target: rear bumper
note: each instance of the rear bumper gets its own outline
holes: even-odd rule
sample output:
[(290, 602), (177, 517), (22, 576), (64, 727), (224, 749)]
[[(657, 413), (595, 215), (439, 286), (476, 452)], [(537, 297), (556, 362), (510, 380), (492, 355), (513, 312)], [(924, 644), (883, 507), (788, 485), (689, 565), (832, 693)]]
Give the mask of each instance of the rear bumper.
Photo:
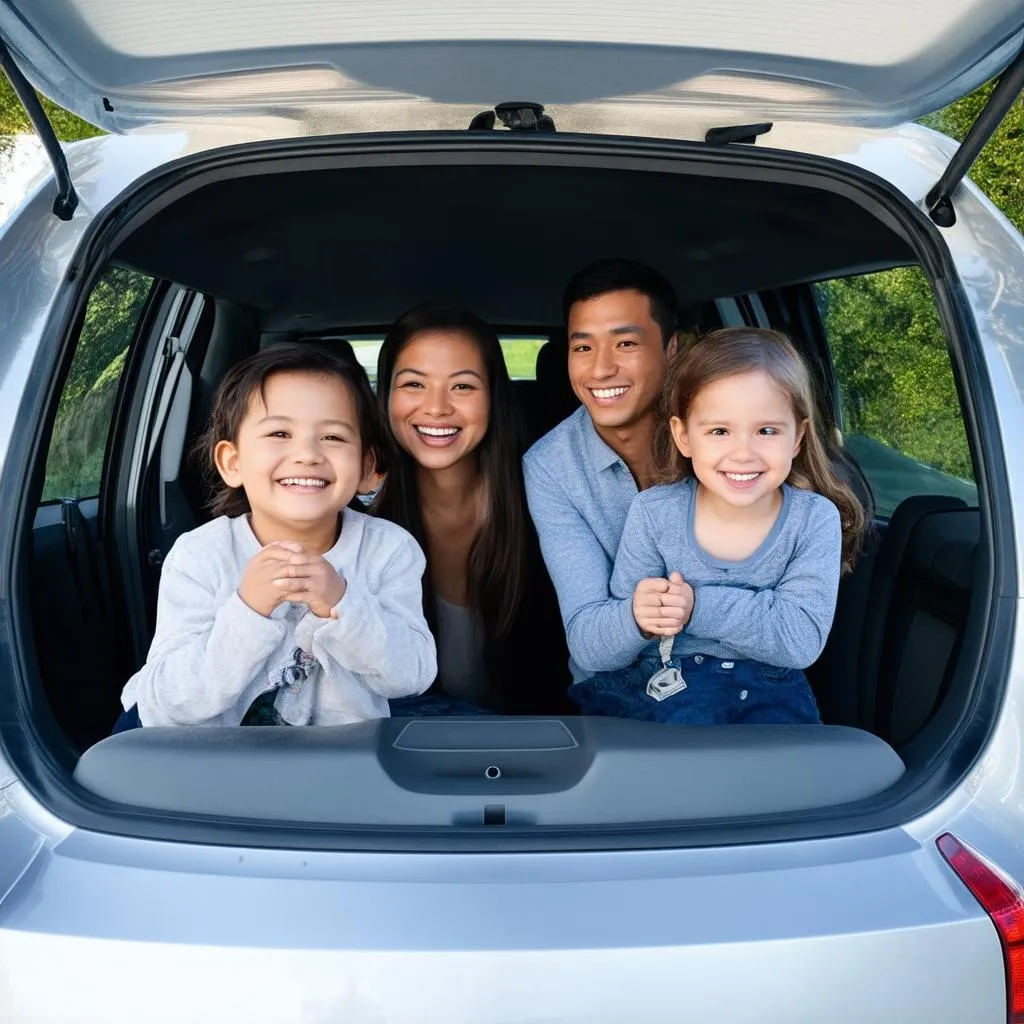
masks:
[(1003, 959), (994, 927), (934, 850), (897, 831), (824, 841), (708, 850), (513, 855), (377, 855), (229, 849), (140, 841), (75, 831), (55, 842), (39, 836), (9, 799), (0, 827), (0, 1000), (4, 1022), (285, 1021), (513, 1022), (632, 1021), (926, 1022), (1005, 1022)]

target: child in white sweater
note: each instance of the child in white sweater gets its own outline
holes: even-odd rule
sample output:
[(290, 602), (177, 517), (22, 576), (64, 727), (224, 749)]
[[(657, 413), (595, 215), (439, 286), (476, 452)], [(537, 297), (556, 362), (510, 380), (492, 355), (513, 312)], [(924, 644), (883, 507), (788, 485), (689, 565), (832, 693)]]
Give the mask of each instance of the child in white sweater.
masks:
[(422, 611), (423, 553), (411, 535), (397, 525), (348, 508), (357, 492), (371, 485), (381, 434), (375, 400), (361, 366), (310, 345), (281, 345), (264, 350), (233, 367), (219, 387), (201, 449), (220, 487), (212, 508), (218, 518), (180, 537), (169, 552), (161, 573), (156, 630), (145, 666), (128, 682), (121, 697), (125, 712), (114, 731), (139, 725), (339, 724), (389, 716), (388, 700), (422, 693), (436, 676), (435, 645)]

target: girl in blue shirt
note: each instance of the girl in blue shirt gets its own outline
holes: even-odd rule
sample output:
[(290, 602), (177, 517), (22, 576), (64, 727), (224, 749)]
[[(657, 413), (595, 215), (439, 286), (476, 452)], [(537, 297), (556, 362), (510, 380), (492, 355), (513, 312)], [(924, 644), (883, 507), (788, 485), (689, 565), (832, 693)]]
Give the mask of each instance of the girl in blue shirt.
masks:
[(611, 600), (622, 605), (634, 628), (630, 643), (612, 652), (604, 642), (592, 677), (574, 685), (569, 694), (585, 713), (695, 724), (820, 722), (815, 700), (802, 670), (819, 657), (831, 627), (841, 569), (854, 563), (865, 518), (854, 494), (833, 473), (815, 428), (812, 391), (808, 370), (789, 340), (775, 331), (733, 327), (712, 333), (693, 344), (670, 367), (654, 446), (659, 485), (639, 493), (630, 506), (611, 580)]

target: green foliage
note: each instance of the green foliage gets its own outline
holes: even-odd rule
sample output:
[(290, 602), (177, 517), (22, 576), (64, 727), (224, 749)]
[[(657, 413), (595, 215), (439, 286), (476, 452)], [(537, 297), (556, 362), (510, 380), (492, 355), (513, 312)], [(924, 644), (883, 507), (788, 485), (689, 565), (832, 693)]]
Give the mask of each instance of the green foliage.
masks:
[[(1019, 96), (998, 129), (982, 151), (970, 172), (970, 177), (1020, 231), (1024, 231), (1024, 101)], [(984, 86), (948, 107), (924, 119), (925, 124), (961, 141), (980, 112), (994, 87), (994, 82)]]
[[(919, 268), (910, 267), (822, 284), (816, 288), (841, 383), (845, 431), (872, 438), (943, 472), (967, 480), (973, 480), (971, 459), (945, 339), (929, 284)], [(1018, 99), (971, 169), (970, 177), (1020, 230), (1024, 231), (1024, 102)], [(994, 89), (994, 81), (924, 120), (925, 124), (962, 141)]]
[(846, 433), (865, 435), (944, 472), (970, 481), (973, 471), (945, 337), (927, 279), (918, 267), (903, 267), (884, 272), (831, 281), (815, 286), (841, 387), (843, 423)]
[(502, 341), (502, 351), (509, 374), (512, 379), (534, 380), (536, 376), (536, 365), (538, 352), (547, 339), (515, 339)]
[[(18, 98), (4, 75), (0, 72), (0, 136), (11, 136), (24, 132), (31, 132), (33, 128)], [(59, 139), (63, 141), (75, 141), (103, 134), (101, 130), (51, 102), (44, 97), (40, 97), (45, 111), (54, 128)]]
[(70, 372), (62, 393), (49, 451), (42, 501), (63, 497), (89, 497), (98, 493), (106, 442), (118, 384), (132, 336), (152, 284), (151, 278), (122, 268), (110, 267), (98, 281), (89, 299)]

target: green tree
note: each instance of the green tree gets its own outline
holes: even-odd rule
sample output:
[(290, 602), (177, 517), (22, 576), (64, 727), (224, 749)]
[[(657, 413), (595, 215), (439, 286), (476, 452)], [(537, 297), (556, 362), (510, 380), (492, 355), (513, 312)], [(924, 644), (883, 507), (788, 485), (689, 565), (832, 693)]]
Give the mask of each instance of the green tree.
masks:
[(62, 497), (89, 497), (98, 493), (104, 453), (118, 385), (131, 339), (152, 285), (150, 277), (111, 265), (99, 279), (90, 295), (72, 365), (62, 391), (48, 456), (43, 496), (44, 501)]
[[(34, 130), (17, 96), (4, 75), (0, 72), (0, 137), (7, 137)], [(53, 103), (44, 97), (40, 97), (45, 111), (60, 139), (64, 141), (74, 141), (102, 134), (101, 130)]]
[(928, 280), (920, 267), (912, 266), (825, 282), (815, 287), (841, 388), (842, 418), (846, 434), (867, 436), (939, 470), (965, 480), (973, 480), (973, 470), (945, 336)]
[[(970, 177), (1020, 231), (1024, 231), (1024, 101), (1019, 96), (1000, 126), (982, 151), (970, 171)], [(951, 105), (924, 119), (923, 123), (961, 141), (982, 109), (994, 87), (993, 81)]]

